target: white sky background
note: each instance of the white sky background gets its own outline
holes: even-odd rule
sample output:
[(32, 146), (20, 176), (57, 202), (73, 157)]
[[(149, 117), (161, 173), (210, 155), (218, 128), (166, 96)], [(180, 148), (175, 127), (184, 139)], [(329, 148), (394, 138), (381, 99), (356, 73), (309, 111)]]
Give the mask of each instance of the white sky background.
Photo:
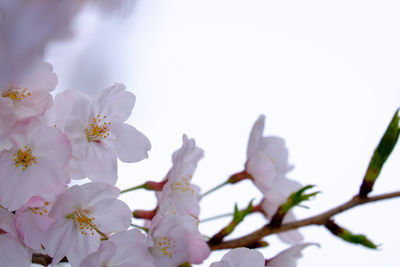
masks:
[[(267, 115), (265, 135), (277, 135), (286, 139), (291, 161), (296, 167), (288, 176), (304, 184), (316, 184), (322, 193), (313, 201), (308, 203), (309, 210), (297, 208), (298, 218), (304, 218), (330, 208), (347, 200), (357, 192), (371, 155), (400, 101), (400, 3), (396, 1), (228, 1), (214, 0), (192, 1), (153, 1), (137, 0), (130, 17), (121, 20), (117, 15), (105, 16), (89, 10), (76, 21), (77, 37), (72, 41), (56, 44), (48, 52), (48, 61), (53, 64), (59, 79), (59, 89), (81, 89), (92, 93), (116, 82), (122, 82), (138, 97), (130, 122), (151, 140), (152, 148), (149, 159), (135, 164), (120, 164), (118, 185), (121, 189), (140, 184), (147, 180), (162, 180), (171, 165), (171, 153), (181, 146), (181, 136), (185, 133), (194, 138), (199, 146), (205, 150), (205, 158), (201, 160), (193, 179), (204, 191), (226, 180), (229, 175), (243, 169), (248, 137), (252, 125), (260, 114)], [(297, 267), (327, 266), (398, 266), (398, 249), (400, 241), (399, 200), (391, 200), (357, 208), (335, 217), (338, 223), (356, 233), (363, 233), (376, 243), (382, 244), (378, 252), (342, 242), (322, 228), (314, 226), (302, 229), (306, 241), (319, 242), (323, 248), (307, 248)], [(243, 209), (253, 197), (258, 202), (260, 195), (248, 181), (221, 189), (201, 202), (203, 218), (232, 211), (235, 201)], [(400, 189), (400, 149), (398, 145), (383, 170), (373, 193), (381, 193)], [(156, 202), (152, 192), (137, 192), (121, 197), (134, 209), (153, 209)], [(264, 221), (259, 215), (251, 215), (232, 237), (238, 237), (263, 225)], [(287, 247), (274, 237), (267, 237), (270, 247), (261, 250), (267, 259)], [(226, 219), (200, 225), (203, 234), (211, 236), (230, 220)], [(213, 253), (203, 266), (207, 266), (226, 252)]]

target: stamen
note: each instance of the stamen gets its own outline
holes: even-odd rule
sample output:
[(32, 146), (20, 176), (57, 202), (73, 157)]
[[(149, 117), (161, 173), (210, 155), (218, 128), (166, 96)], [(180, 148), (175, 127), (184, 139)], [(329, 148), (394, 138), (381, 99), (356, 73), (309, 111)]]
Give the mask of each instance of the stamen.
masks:
[(24, 146), (24, 149), (26, 150), (18, 149), (18, 151), (12, 155), (15, 157), (13, 159), (16, 167), (22, 167), (23, 172), (24, 171), (30, 166), (37, 163), (36, 157), (32, 155), (32, 151), (30, 147)]
[(185, 194), (186, 193), (193, 195), (194, 195), (195, 192), (191, 185), (190, 180), (187, 178), (184, 177), (179, 180), (178, 180), (170, 186), (171, 190), (175, 191), (173, 192), (181, 193)]
[(30, 208), (31, 212), (36, 215), (40, 215), (40, 216), (44, 215), (48, 213), (48, 211), (46, 207), (47, 205), (48, 207), (49, 202), (45, 202), (44, 205), (45, 206), (39, 207)]
[(172, 238), (167, 236), (165, 236), (161, 237), (155, 238), (155, 242), (156, 248), (159, 252), (159, 255), (164, 256), (168, 256), (166, 257), (172, 258), (173, 255), (176, 254), (176, 250), (175, 249), (176, 245), (176, 241)]
[(11, 87), (3, 93), (2, 97), (7, 97), (13, 100), (14, 101), (19, 101), (31, 95), (27, 88), (15, 87)]
[(90, 125), (86, 130), (87, 140), (90, 142), (95, 142), (100, 143), (102, 139), (104, 139), (109, 136), (109, 132), (110, 132), (109, 126), (111, 125), (111, 122), (106, 122), (101, 120), (107, 119), (106, 118), (105, 114), (102, 118), (99, 113), (98, 115), (93, 117), (90, 123)]
[(66, 218), (71, 219), (73, 220), (75, 228), (79, 228), (79, 232), (86, 237), (89, 232), (92, 236), (93, 235), (97, 232), (98, 233), (102, 236), (106, 237), (103, 233), (98, 230), (96, 225), (94, 222), (95, 218), (88, 215), (89, 211), (87, 210), (76, 209), (74, 212), (66, 216)]

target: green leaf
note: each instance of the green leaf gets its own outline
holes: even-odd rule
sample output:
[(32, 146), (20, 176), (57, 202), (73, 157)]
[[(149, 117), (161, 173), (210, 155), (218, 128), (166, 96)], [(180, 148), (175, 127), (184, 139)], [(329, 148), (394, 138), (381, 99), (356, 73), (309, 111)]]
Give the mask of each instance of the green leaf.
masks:
[(306, 194), (304, 194), (305, 192), (306, 191), (316, 186), (314, 185), (306, 185), (306, 186), (297, 191), (293, 193), (289, 196), (287, 201), (281, 205), (278, 211), (282, 214), (286, 214), (291, 208), (298, 205), (302, 202), (305, 201), (310, 200), (310, 198), (316, 196), (316, 195), (321, 192), (317, 191), (312, 193)]
[(372, 249), (377, 249), (377, 246), (364, 235), (360, 234), (354, 234), (352, 233), (348, 230), (338, 225), (332, 220), (329, 221), (329, 222), (325, 224), (325, 227), (333, 234), (337, 236), (343, 240), (354, 244), (358, 244)]
[(379, 143), (374, 152), (369, 164), (368, 168), (364, 177), (363, 183), (360, 189), (360, 195), (365, 196), (371, 191), (375, 181), (379, 175), (384, 164), (396, 145), (400, 132), (399, 121), (400, 123), (399, 113), (399, 109), (397, 109), (392, 119)]
[(363, 246), (374, 249), (377, 249), (377, 246), (364, 235), (360, 234), (353, 234), (348, 231), (345, 230), (341, 235), (338, 236), (342, 238), (342, 239), (351, 243), (363, 245)]
[(281, 224), (285, 215), (286, 215), (289, 210), (295, 206), (300, 205), (301, 202), (306, 201), (320, 193), (319, 191), (313, 192), (314, 193), (305, 194), (305, 190), (306, 191), (316, 186), (312, 185), (307, 185), (305, 186), (299, 190), (291, 194), (288, 198), (286, 202), (280, 205), (277, 211), (272, 218), (270, 222), (269, 226), (274, 227), (279, 227)]
[(237, 206), (237, 204), (235, 204), (233, 219), (233, 222), (237, 224), (241, 222), (245, 217), (246, 216), (253, 210), (253, 206), (252, 204), (253, 200), (251, 200), (246, 209), (240, 211)]

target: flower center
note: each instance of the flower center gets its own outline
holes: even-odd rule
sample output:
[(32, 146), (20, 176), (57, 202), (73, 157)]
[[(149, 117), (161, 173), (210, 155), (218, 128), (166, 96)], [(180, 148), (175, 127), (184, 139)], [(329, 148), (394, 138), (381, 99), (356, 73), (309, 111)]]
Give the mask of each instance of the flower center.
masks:
[(38, 207), (30, 208), (30, 209), (35, 215), (39, 215), (41, 216), (48, 213), (48, 208), (47, 208), (49, 204), (49, 202), (45, 202), (44, 205), (44, 207)]
[(193, 195), (195, 193), (188, 178), (182, 177), (184, 178), (182, 178), (171, 185), (170, 188), (175, 192), (185, 194), (185, 193)]
[(90, 142), (95, 142), (100, 143), (102, 139), (104, 139), (108, 136), (110, 131), (109, 127), (111, 124), (111, 122), (107, 122), (105, 121), (106, 117), (105, 114), (102, 118), (98, 113), (98, 115), (94, 117), (91, 121), (90, 125), (86, 130), (87, 140)]
[(176, 245), (176, 241), (172, 238), (167, 236), (161, 236), (163, 237), (159, 237), (155, 238), (155, 242), (156, 248), (159, 252), (159, 255), (164, 256), (168, 256), (166, 257), (172, 258), (173, 254), (176, 254), (176, 250), (175, 249)]
[(27, 88), (15, 87), (11, 87), (10, 89), (6, 90), (6, 92), (1, 96), (6, 97), (7, 97), (13, 100), (14, 101), (19, 101), (31, 95)]
[(36, 157), (32, 155), (32, 151), (30, 147), (24, 146), (24, 150), (20, 149), (15, 153), (13, 154), (14, 158), (13, 159), (16, 167), (22, 167), (22, 169), (23, 171), (27, 169), (30, 166), (37, 163), (36, 158)]
[(89, 217), (89, 211), (87, 210), (82, 210), (78, 208), (79, 209), (73, 210), (75, 211), (65, 217), (73, 220), (74, 224), (75, 227), (79, 227), (79, 230), (81, 234), (87, 236), (88, 232), (92, 235), (96, 234), (95, 233), (95, 232), (99, 232), (96, 227), (97, 227), (95, 223), (94, 222), (95, 218), (93, 217)]

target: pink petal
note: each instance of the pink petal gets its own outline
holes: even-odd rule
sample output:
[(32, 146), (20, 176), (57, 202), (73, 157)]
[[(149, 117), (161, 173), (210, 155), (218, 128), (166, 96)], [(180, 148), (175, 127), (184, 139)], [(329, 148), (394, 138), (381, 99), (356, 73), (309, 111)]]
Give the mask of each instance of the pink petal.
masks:
[[(1, 94), (0, 96), (0, 126), (1, 124), (0, 131), (0, 135), (2, 135), (8, 132), (14, 124), (15, 123), (17, 118), (14, 112), (14, 107), (12, 102), (10, 99), (1, 97)], [(1, 151), (1, 146), (0, 149)]]
[(189, 253), (190, 255), (189, 262), (195, 264), (200, 264), (209, 256), (211, 251), (209, 247), (201, 235), (189, 233), (185, 235), (185, 237), (189, 246)]
[(90, 207), (94, 205), (99, 201), (106, 199), (116, 198), (120, 195), (120, 191), (117, 187), (104, 183), (91, 182), (80, 186), (83, 191), (84, 191), (86, 200), (83, 204), (83, 207)]
[(27, 267), (31, 266), (32, 252), (28, 249), (23, 247), (23, 246), (15, 237), (10, 234), (0, 234), (0, 251), (1, 267)]
[(102, 144), (92, 143), (88, 148), (86, 156), (80, 160), (80, 165), (83, 170), (86, 174), (89, 179), (95, 182), (101, 182), (110, 184), (115, 185), (117, 178), (117, 163), (116, 156), (111, 152), (106, 149)]
[(76, 241), (75, 245), (69, 247), (71, 248), (67, 254), (68, 261), (70, 262), (72, 266), (79, 266), (82, 260), (86, 258), (87, 256), (96, 251), (97, 251), (100, 245), (100, 239), (98, 234), (96, 232), (94, 235), (90, 234), (85, 235), (80, 232), (76, 230), (75, 230), (73, 234), (75, 236), (76, 240)]
[(106, 199), (96, 202), (91, 209), (91, 214), (95, 219), (95, 223), (101, 232), (108, 233), (117, 232), (127, 230), (131, 222), (132, 214), (130, 208), (123, 202), (117, 199), (113, 199), (109, 198), (111, 199)]
[(46, 251), (52, 258), (53, 256), (52, 264), (58, 263), (72, 248), (76, 246), (77, 239), (76, 236), (76, 231), (74, 231), (74, 226), (72, 221), (67, 219), (60, 219), (53, 224), (50, 228), (43, 243)]
[(57, 116), (57, 127), (63, 129), (68, 121), (79, 120), (86, 125), (89, 115), (89, 111), (90, 97), (82, 91), (76, 90), (68, 90), (58, 94), (57, 95), (54, 100), (54, 104)]
[(295, 245), (281, 252), (273, 258), (268, 261), (268, 266), (273, 267), (295, 267), (296, 265), (297, 260), (302, 257), (301, 251), (305, 248), (311, 245), (315, 245), (319, 247), (319, 244), (315, 243), (305, 243), (301, 244)]
[(95, 116), (98, 114), (102, 115), (106, 115), (108, 119), (114, 123), (121, 123), (128, 119), (131, 113), (135, 103), (135, 95), (130, 92), (126, 90), (124, 85), (117, 83), (115, 85), (107, 88), (102, 91), (96, 98), (90, 107), (91, 115)]
[(15, 215), (12, 213), (4, 209), (1, 209), (0, 207), (0, 229), (15, 236), (15, 237), (17, 236), (17, 232), (16, 230), (14, 220), (15, 222)]
[(38, 90), (40, 91), (35, 91), (31, 92), (31, 95), (16, 102), (15, 103), (15, 112), (18, 118), (21, 119), (27, 118), (44, 114), (49, 108), (53, 102), (52, 95), (48, 91), (42, 90)]
[(63, 193), (59, 195), (52, 208), (49, 215), (52, 218), (57, 219), (61, 219), (63, 218), (74, 211), (75, 207), (79, 207), (86, 199), (85, 193), (84, 192), (80, 186), (76, 185), (71, 187), (68, 190)]
[(254, 267), (262, 267), (265, 265), (265, 261), (264, 257), (258, 250), (245, 248), (241, 247), (242, 248), (236, 248), (231, 250), (223, 256), (223, 257), (220, 263), (223, 263), (221, 264), (212, 264), (211, 267), (220, 267), (224, 266), (233, 267), (245, 267), (249, 266)]
[(82, 267), (105, 266), (108, 266), (110, 261), (112, 257), (116, 254), (117, 246), (114, 242), (109, 241), (106, 241), (102, 242), (98, 250), (97, 251), (92, 253), (83, 260), (79, 266)]
[(253, 126), (252, 130), (251, 131), (248, 143), (247, 153), (247, 157), (250, 158), (255, 151), (257, 151), (259, 145), (263, 135), (265, 121), (265, 117), (264, 115), (260, 115)]
[(136, 162), (148, 157), (148, 152), (151, 148), (150, 142), (147, 137), (130, 125), (124, 123), (114, 131), (117, 139), (115, 143), (117, 155), (120, 160), (124, 162)]

